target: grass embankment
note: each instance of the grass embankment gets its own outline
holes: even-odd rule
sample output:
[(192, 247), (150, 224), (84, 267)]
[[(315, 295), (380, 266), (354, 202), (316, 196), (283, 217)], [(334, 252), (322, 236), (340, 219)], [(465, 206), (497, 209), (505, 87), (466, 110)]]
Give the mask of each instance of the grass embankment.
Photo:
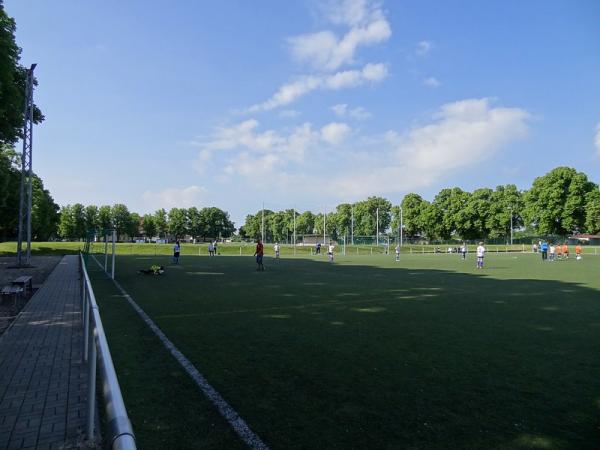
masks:
[[(339, 257), (335, 264), (325, 263), (325, 257), (266, 259), (267, 272), (256, 273), (252, 257), (200, 257), (184, 255), (180, 266), (171, 266), (168, 256), (118, 256), (117, 279), (158, 325), (272, 448), (395, 448), (422, 449), (597, 448), (597, 429), (600, 407), (600, 349), (599, 258), (542, 263), (536, 255), (488, 255), (484, 271), (476, 271), (473, 256), (463, 263), (457, 255), (406, 255), (396, 264), (391, 256)], [(168, 428), (198, 415), (200, 425), (188, 425), (192, 438), (204, 439), (205, 402), (169, 359), (127, 305), (97, 276), (98, 295), (134, 425), (154, 420), (156, 404)], [(167, 265), (165, 276), (138, 276), (137, 270), (155, 263)], [(160, 434), (138, 426), (135, 431), (150, 444)], [(228, 447), (208, 436), (203, 448)], [(187, 448), (164, 440), (163, 448)], [(161, 397), (146, 401), (151, 394)], [(197, 407), (202, 413), (189, 413)]]

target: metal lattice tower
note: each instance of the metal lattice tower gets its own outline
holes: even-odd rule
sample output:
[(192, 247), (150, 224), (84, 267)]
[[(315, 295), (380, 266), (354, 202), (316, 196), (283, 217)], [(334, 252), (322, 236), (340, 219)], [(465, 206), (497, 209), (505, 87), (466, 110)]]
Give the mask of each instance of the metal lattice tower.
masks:
[[(20, 198), (19, 213), (17, 255), (17, 266), (29, 266), (31, 253), (31, 221), (32, 199), (32, 148), (33, 114), (34, 110), (33, 101), (33, 92), (34, 78), (33, 74), (36, 64), (32, 64), (31, 68), (27, 72), (27, 77), (25, 91), (24, 121), (22, 138), (23, 146), (21, 164)], [(23, 256), (23, 245), (24, 233), (25, 235), (27, 244), (25, 254)]]

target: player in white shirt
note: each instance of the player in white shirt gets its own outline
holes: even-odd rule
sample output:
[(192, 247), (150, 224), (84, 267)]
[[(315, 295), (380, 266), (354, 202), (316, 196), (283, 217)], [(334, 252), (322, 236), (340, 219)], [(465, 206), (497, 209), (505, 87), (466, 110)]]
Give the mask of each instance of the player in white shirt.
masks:
[(460, 252), (461, 254), (462, 260), (465, 260), (466, 258), (467, 248), (466, 243), (463, 242), (463, 243), (460, 248)]
[(549, 249), (549, 260), (551, 261), (555, 261), (556, 252), (556, 248), (554, 244), (550, 244)]
[(328, 257), (330, 262), (333, 262), (334, 258), (334, 249), (335, 247), (331, 242), (328, 248)]
[(478, 269), (482, 269), (484, 264), (484, 258), (486, 249), (483, 245), (483, 242), (480, 242), (476, 250), (477, 256), (477, 267)]
[(400, 261), (400, 245), (398, 244), (395, 248), (395, 261)]
[(276, 259), (278, 259), (280, 255), (280, 247), (278, 243), (276, 243), (273, 248), (274, 248), (275, 256)]

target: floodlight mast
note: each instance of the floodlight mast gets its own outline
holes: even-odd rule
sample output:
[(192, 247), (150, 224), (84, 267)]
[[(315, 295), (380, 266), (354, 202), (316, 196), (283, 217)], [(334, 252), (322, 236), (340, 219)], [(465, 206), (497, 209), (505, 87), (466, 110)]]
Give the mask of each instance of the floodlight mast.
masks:
[[(25, 90), (24, 123), (23, 128), (23, 148), (21, 158), (20, 202), (19, 205), (18, 228), (17, 259), (17, 266), (29, 266), (31, 254), (31, 221), (32, 199), (32, 142), (33, 120), (33, 74), (36, 64), (32, 64), (27, 71), (27, 76)], [(26, 229), (26, 235), (27, 243), (25, 257), (23, 257), (23, 250), (24, 226)]]
[(376, 212), (376, 245), (379, 246), (379, 207), (377, 207)]
[(510, 244), (512, 247), (513, 243), (513, 209), (511, 205), (510, 210)]

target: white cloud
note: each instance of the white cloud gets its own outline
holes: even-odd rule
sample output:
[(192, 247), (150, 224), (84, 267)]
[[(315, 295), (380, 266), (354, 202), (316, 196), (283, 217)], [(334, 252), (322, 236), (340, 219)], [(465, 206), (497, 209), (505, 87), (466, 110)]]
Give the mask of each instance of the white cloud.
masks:
[(367, 119), (371, 117), (371, 113), (361, 107), (349, 108), (347, 104), (337, 104), (333, 106), (332, 105), (331, 110), (339, 117), (349, 117), (358, 120), (363, 120)]
[(596, 132), (594, 141), (596, 149), (596, 153), (600, 156), (600, 122), (599, 122), (596, 127)]
[(415, 53), (419, 56), (426, 56), (431, 51), (433, 47), (433, 43), (429, 41), (424, 40), (417, 43)]
[[(523, 109), (497, 106), (490, 98), (464, 100), (441, 105), (427, 122), (406, 130), (390, 130), (382, 135), (360, 136), (344, 122), (333, 122), (316, 129), (308, 122), (298, 127), (278, 130), (262, 130), (257, 120), (249, 120), (216, 130), (213, 137), (202, 150), (218, 151), (224, 161), (222, 174), (232, 181), (241, 179), (253, 188), (270, 191), (275, 198), (305, 198), (330, 197), (332, 201), (357, 199), (368, 195), (398, 193), (414, 190), (440, 183), (458, 173), (466, 176), (504, 147), (527, 136), (531, 115)], [(351, 109), (345, 104), (334, 106), (334, 111), (347, 115)], [(326, 171), (333, 161), (335, 161), (335, 171)], [(262, 176), (256, 178), (257, 169)]]
[(151, 210), (162, 208), (169, 209), (174, 207), (183, 208), (188, 208), (194, 206), (199, 206), (206, 194), (206, 189), (195, 185), (182, 188), (167, 188), (159, 192), (145, 191), (142, 196), (143, 200)]
[[(276, 166), (292, 161), (297, 162), (303, 161), (305, 152), (310, 145), (320, 139), (319, 133), (313, 130), (311, 125), (307, 123), (296, 127), (286, 134), (281, 133), (274, 130), (259, 131), (259, 122), (253, 118), (228, 127), (220, 127), (216, 129), (210, 140), (202, 144), (198, 159), (206, 159), (206, 154), (213, 154), (219, 151), (234, 151), (234, 156), (225, 169), (227, 174), (238, 173), (244, 175), (249, 172), (250, 163), (265, 170), (270, 170)], [(200, 172), (202, 167), (196, 167)]]
[(327, 30), (290, 37), (288, 41), (292, 58), (301, 63), (307, 63), (314, 69), (311, 74), (299, 76), (294, 80), (280, 86), (274, 94), (267, 100), (249, 107), (246, 112), (266, 111), (290, 104), (305, 95), (316, 90), (338, 90), (381, 81), (388, 76), (388, 65), (383, 63), (365, 63), (361, 69), (340, 70), (344, 66), (355, 63), (355, 55), (359, 47), (377, 44), (388, 40), (391, 35), (391, 29), (378, 0), (331, 0), (321, 8), (324, 12), (327, 20), (334, 24), (350, 28), (341, 36), (331, 30)]
[(321, 128), (321, 135), (323, 140), (328, 143), (332, 145), (338, 145), (342, 142), (348, 137), (351, 132), (351, 128), (345, 123), (333, 122)]
[(278, 117), (283, 118), (294, 118), (298, 117), (301, 113), (299, 111), (295, 110), (282, 110), (278, 115)]
[(361, 163), (360, 170), (345, 170), (346, 175), (333, 179), (328, 189), (351, 196), (359, 196), (407, 191), (430, 185), (458, 171), (463, 171), (480, 163), (491, 156), (502, 147), (527, 135), (530, 115), (526, 110), (518, 108), (493, 107), (489, 98), (465, 100), (443, 105), (435, 115), (431, 123), (416, 127), (404, 134), (391, 131), (384, 136), (383, 143), (387, 142), (390, 146), (386, 151), (373, 153), (373, 159), (377, 161), (385, 160), (389, 163), (384, 169), (379, 165), (369, 166)]
[(430, 77), (425, 79), (424, 79), (422, 83), (425, 86), (432, 88), (436, 88), (440, 86), (441, 84), (439, 80), (438, 80), (434, 77)]
[(307, 62), (316, 69), (326, 71), (338, 70), (341, 66), (353, 63), (355, 54), (359, 46), (372, 45), (386, 41), (391, 35), (391, 29), (387, 20), (381, 18), (365, 25), (352, 28), (343, 37), (339, 38), (331, 31), (324, 31), (292, 37), (288, 40), (293, 58), (300, 62)]
[(369, 63), (359, 70), (352, 70), (342, 71), (329, 75), (320, 75), (304, 76), (293, 82), (281, 86), (271, 98), (261, 103), (251, 106), (246, 112), (255, 112), (271, 110), (291, 103), (303, 96), (315, 90), (338, 90), (346, 88), (354, 87), (368, 83), (373, 83), (378, 82), (386, 78), (388, 74), (388, 70), (386, 65), (382, 63)]
[(354, 26), (362, 24), (371, 16), (374, 15), (381, 14), (380, 8), (372, 2), (367, 0), (334, 0), (324, 4), (323, 8), (328, 19), (333, 23), (339, 25), (343, 25)]
[(378, 2), (363, 0), (340, 0), (330, 2), (325, 8), (327, 18), (334, 24), (347, 26), (351, 28), (340, 38), (333, 31), (328, 30), (291, 37), (288, 41), (293, 58), (300, 62), (306, 62), (321, 71), (334, 71), (342, 66), (354, 62), (354, 57), (358, 47), (372, 45), (386, 41), (391, 35), (391, 28)]

